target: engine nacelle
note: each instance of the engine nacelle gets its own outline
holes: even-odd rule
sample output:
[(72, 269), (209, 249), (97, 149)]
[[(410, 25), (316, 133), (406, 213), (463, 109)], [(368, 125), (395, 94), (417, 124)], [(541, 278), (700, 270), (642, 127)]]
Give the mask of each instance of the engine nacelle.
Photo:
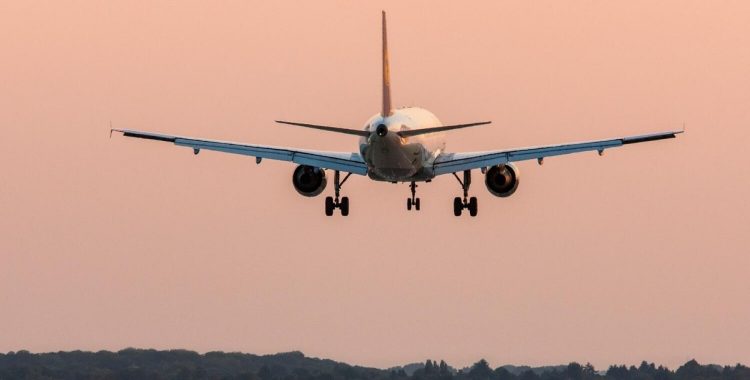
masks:
[(299, 165), (294, 171), (292, 181), (296, 191), (303, 196), (312, 197), (316, 196), (322, 193), (326, 187), (327, 183), (324, 169), (306, 165)]
[(519, 182), (519, 173), (517, 168), (513, 165), (511, 163), (492, 167), (487, 170), (485, 176), (485, 183), (489, 192), (498, 197), (507, 197), (513, 194), (517, 189)]

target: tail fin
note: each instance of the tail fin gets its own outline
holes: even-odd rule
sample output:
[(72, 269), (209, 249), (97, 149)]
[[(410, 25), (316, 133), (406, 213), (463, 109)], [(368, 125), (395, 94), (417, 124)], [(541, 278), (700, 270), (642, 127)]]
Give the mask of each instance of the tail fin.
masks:
[(389, 57), (388, 53), (387, 40), (386, 15), (385, 11), (382, 11), (382, 98), (382, 107), (381, 116), (386, 117), (392, 114), (390, 79)]

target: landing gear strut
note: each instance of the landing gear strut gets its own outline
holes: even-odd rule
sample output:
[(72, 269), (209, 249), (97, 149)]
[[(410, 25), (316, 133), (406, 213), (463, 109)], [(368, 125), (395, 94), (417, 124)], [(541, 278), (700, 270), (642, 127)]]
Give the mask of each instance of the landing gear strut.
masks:
[(348, 173), (341, 181), (340, 178), (340, 172), (335, 170), (334, 175), (334, 186), (335, 198), (330, 196), (326, 197), (325, 202), (325, 214), (328, 216), (332, 216), (335, 208), (341, 209), (341, 216), (348, 216), (349, 212), (349, 198), (345, 196), (339, 199), (340, 193), (341, 188), (352, 173)]
[(463, 198), (459, 197), (455, 197), (453, 203), (455, 216), (460, 216), (463, 209), (468, 209), (470, 216), (475, 217), (478, 211), (478, 203), (476, 197), (468, 197), (468, 192), (471, 182), (471, 171), (466, 169), (463, 173), (463, 182), (456, 173), (452, 173), (463, 189)]
[(413, 180), (410, 184), (411, 196), (411, 198), (407, 199), (407, 210), (412, 210), (412, 207), (414, 207), (416, 211), (420, 211), (420, 198), (416, 198), (416, 189), (417, 185)]

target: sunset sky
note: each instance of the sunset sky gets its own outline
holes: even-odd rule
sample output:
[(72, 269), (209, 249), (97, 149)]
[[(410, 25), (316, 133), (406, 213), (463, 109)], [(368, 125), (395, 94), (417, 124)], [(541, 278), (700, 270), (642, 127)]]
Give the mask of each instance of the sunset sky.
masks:
[[(647, 360), (674, 367), (694, 357), (701, 363), (750, 364), (750, 3), (746, 1), (618, 1), (465, 2), (35, 1), (4, 1), (0, 8), (0, 351), (117, 350), (127, 347), (237, 351), (262, 354), (293, 350), (365, 366), (386, 367), (433, 358), (461, 367), (485, 357), (492, 365), (590, 362), (598, 368)], [(510, 199), (491, 196), (477, 171), (471, 193), (479, 198), (479, 217), (452, 216), (452, 198), (462, 193), (455, 179), (447, 175), (418, 188), (422, 212), (405, 211), (409, 188), (353, 176), (342, 190), (352, 200), (350, 217), (324, 217), (323, 197), (301, 198), (291, 186), (292, 164), (210, 152), (194, 156), (188, 148), (109, 135), (110, 126), (233, 141), (336, 151), (356, 151), (358, 138), (274, 124), (275, 118), (359, 129), (380, 107), (380, 9), (388, 11), (393, 105), (418, 105), (433, 111), (446, 125), (491, 120), (492, 125), (448, 133), (448, 151), (478, 151), (614, 137), (687, 127), (677, 139), (611, 149), (599, 158), (595, 152), (520, 163), (521, 185)]]

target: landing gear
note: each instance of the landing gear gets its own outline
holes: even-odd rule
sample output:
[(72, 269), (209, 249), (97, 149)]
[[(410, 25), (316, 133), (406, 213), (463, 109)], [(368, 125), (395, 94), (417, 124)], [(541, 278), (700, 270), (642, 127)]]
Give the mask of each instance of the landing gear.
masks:
[(339, 199), (340, 195), (340, 191), (343, 184), (344, 184), (351, 174), (349, 173), (340, 181), (340, 172), (335, 170), (334, 175), (334, 186), (335, 198), (330, 196), (326, 197), (325, 202), (325, 212), (326, 216), (332, 216), (335, 209), (337, 208), (341, 210), (341, 216), (349, 216), (349, 198), (345, 196)]
[(411, 198), (407, 199), (407, 210), (412, 210), (412, 207), (414, 207), (416, 211), (420, 211), (420, 198), (416, 198), (416, 189), (417, 185), (413, 180), (410, 184), (411, 194)]
[(454, 198), (453, 206), (455, 216), (460, 216), (463, 209), (468, 209), (470, 216), (475, 217), (478, 212), (478, 202), (476, 197), (468, 197), (468, 192), (471, 182), (471, 171), (466, 169), (463, 173), (463, 182), (456, 173), (452, 173), (463, 189), (463, 198), (459, 197)]

